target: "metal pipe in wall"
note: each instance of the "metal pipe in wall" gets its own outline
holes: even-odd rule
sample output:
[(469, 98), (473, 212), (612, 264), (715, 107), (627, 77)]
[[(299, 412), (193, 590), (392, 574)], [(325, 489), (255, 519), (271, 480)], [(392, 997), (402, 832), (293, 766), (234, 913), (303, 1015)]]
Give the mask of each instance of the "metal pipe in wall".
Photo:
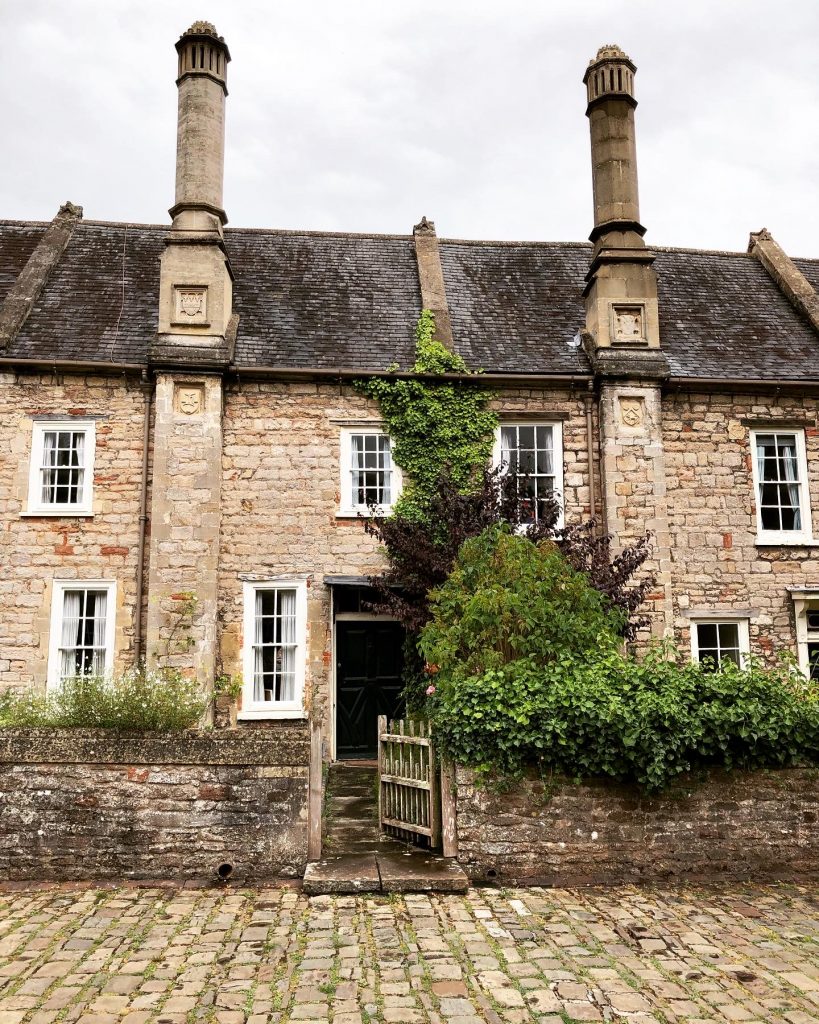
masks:
[(586, 437), (588, 457), (589, 497), (589, 506), (590, 518), (594, 519), (596, 515), (596, 501), (595, 458), (595, 453), (593, 423), (593, 384), (590, 380), (587, 386), (587, 391), (584, 398), (586, 417)]
[(143, 604), (145, 543), (148, 517), (147, 512), (148, 471), (149, 461), (151, 414), (154, 384), (149, 378), (147, 372), (143, 371), (142, 388), (144, 395), (144, 410), (140, 491), (140, 503), (137, 564), (136, 573), (136, 596), (134, 639), (135, 663), (137, 667), (144, 657), (142, 608)]

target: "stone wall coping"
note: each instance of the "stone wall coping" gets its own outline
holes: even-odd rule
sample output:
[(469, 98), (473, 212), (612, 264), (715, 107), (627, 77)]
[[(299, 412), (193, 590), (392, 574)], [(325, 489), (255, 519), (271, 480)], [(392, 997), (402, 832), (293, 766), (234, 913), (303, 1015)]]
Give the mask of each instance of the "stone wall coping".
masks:
[(112, 764), (189, 765), (202, 764), (221, 765), (308, 766), (310, 753), (310, 738), (308, 722), (291, 721), (264, 729), (232, 730), (190, 730), (167, 732), (118, 732), (114, 730), (65, 728), (0, 728), (0, 764)]

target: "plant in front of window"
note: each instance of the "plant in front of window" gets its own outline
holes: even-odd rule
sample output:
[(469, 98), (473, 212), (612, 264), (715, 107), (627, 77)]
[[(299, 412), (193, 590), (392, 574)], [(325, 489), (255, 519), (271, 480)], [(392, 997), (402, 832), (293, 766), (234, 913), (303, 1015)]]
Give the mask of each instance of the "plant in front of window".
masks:
[(649, 790), (660, 790), (683, 772), (712, 767), (778, 766), (819, 761), (819, 694), (787, 657), (770, 667), (751, 657), (741, 667), (728, 657), (718, 667), (694, 661), (670, 644), (653, 646), (640, 661), (624, 651), (621, 639), (627, 615), (592, 585), (587, 574), (574, 568), (555, 543), (545, 538), (535, 542), (497, 524), (463, 544), (449, 578), (431, 594), (429, 621), (421, 632), (420, 648), (434, 674), (426, 709), (443, 753), (484, 776), (517, 776), (530, 767), (574, 777), (601, 776), (636, 782)]
[(444, 469), (429, 507), (438, 529), (432, 529), (424, 522), (395, 515), (366, 522), (364, 528), (384, 544), (390, 568), (383, 575), (370, 578), (378, 598), (377, 609), (397, 617), (407, 631), (405, 654), (406, 695), (412, 711), (423, 709), (425, 690), (429, 684), (417, 646), (418, 635), (430, 618), (430, 594), (449, 578), (463, 543), (502, 523), (532, 543), (551, 541), (575, 571), (584, 573), (587, 580), (621, 615), (620, 638), (632, 639), (647, 622), (638, 612), (654, 580), (650, 574), (637, 578), (651, 550), (647, 535), (613, 555), (610, 536), (597, 534), (593, 521), (558, 528), (561, 509), (558, 500), (552, 494), (541, 500), (538, 521), (529, 522), (526, 500), (513, 476), (500, 470), (482, 470), (479, 487), (465, 494)]
[(199, 723), (206, 708), (207, 702), (197, 681), (161, 670), (152, 670), (141, 666), (109, 679), (93, 675), (77, 675), (64, 679), (58, 687), (45, 694), (30, 691), (16, 694), (7, 692), (0, 699), (0, 727), (54, 727), (152, 731), (180, 730), (194, 727)]

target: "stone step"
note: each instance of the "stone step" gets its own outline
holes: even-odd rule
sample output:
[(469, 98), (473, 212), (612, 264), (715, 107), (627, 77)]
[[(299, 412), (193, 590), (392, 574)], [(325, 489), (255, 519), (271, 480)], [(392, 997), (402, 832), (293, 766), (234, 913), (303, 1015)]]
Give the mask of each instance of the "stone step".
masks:
[(379, 892), (466, 892), (469, 884), (467, 876), (455, 861), (419, 851), (401, 852), (392, 849), (384, 852), (336, 855), (329, 855), (321, 860), (308, 863), (303, 880), (304, 892), (310, 895), (341, 893)]

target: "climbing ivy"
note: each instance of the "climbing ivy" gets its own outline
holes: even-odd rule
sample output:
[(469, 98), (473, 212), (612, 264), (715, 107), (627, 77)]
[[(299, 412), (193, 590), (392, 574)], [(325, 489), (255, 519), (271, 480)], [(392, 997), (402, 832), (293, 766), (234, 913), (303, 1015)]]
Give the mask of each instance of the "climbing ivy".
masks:
[[(442, 472), (446, 467), (454, 484), (465, 491), (476, 485), (480, 473), (490, 458), (497, 417), (488, 407), (494, 393), (478, 384), (463, 380), (407, 379), (389, 376), (357, 381), (357, 388), (378, 402), (391, 439), (393, 458), (405, 474), (404, 489), (393, 514), (416, 521), (426, 519)], [(470, 373), (463, 359), (434, 338), (435, 324), (434, 313), (424, 309), (417, 323), (414, 373), (434, 375)]]

